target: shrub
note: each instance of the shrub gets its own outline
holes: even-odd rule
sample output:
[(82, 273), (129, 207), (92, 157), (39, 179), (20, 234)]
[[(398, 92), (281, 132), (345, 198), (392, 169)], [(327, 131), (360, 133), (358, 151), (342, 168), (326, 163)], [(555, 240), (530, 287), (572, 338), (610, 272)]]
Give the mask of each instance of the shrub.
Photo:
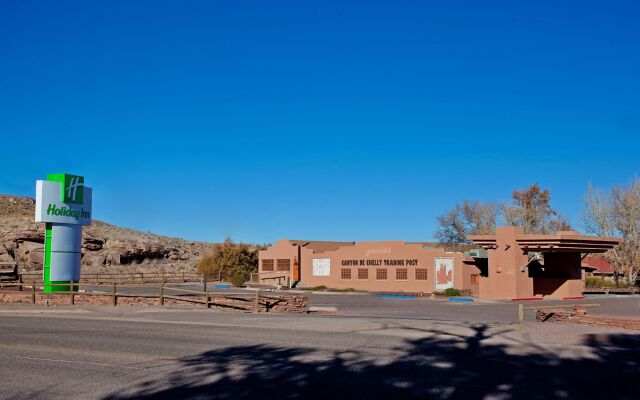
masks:
[[(602, 277), (590, 276), (585, 277), (585, 288), (615, 288), (616, 286), (615, 281), (601, 278)], [(629, 283), (625, 280), (620, 279), (617, 287), (622, 288), (626, 288), (630, 287)]]
[(203, 257), (196, 265), (196, 270), (199, 276), (216, 279), (220, 276), (222, 279), (230, 282), (236, 286), (240, 286), (250, 279), (250, 274), (258, 271), (258, 251), (262, 248), (242, 243), (234, 243), (231, 239), (227, 238), (223, 243), (215, 244), (212, 249), (211, 253)]
[(444, 290), (444, 295), (447, 297), (453, 297), (460, 296), (461, 294), (461, 293), (458, 289), (452, 288), (448, 288)]
[(249, 273), (245, 271), (235, 270), (230, 275), (226, 276), (230, 283), (237, 287), (241, 286), (250, 279), (250, 273)]
[(302, 287), (296, 288), (300, 290), (315, 291), (326, 291), (328, 288), (326, 286), (322, 285), (318, 286), (312, 287)]

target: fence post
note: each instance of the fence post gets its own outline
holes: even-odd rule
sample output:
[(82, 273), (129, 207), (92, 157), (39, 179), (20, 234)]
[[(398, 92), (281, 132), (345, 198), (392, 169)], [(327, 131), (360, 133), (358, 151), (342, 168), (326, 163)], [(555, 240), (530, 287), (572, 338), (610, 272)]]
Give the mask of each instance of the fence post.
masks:
[(117, 301), (116, 288), (116, 284), (114, 281), (112, 284), (112, 294), (113, 306), (117, 306)]
[(162, 306), (164, 306), (164, 293), (163, 295), (164, 289), (164, 283), (161, 283), (160, 286), (160, 293), (159, 298), (161, 307)]
[(141, 284), (144, 284), (144, 274), (143, 272), (139, 273), (141, 274)]
[(74, 282), (72, 281), (70, 281), (69, 291), (70, 299), (70, 304), (73, 305), (74, 305)]
[(35, 304), (36, 302), (36, 296), (35, 281), (32, 285), (32, 303)]
[(99, 283), (99, 273), (96, 273), (95, 280), (95, 284), (98, 285)]
[(23, 285), (22, 287), (23, 281), (22, 275), (19, 275), (18, 282), (19, 280), (18, 284), (19, 283), (18, 291), (23, 291)]
[(524, 306), (523, 304), (519, 304), (518, 309), (518, 318), (519, 322), (523, 322), (524, 318)]
[(209, 296), (209, 292), (207, 291), (205, 292), (206, 300), (206, 308), (210, 308)]
[(255, 303), (255, 313), (258, 313), (259, 311), (259, 304), (260, 292), (259, 288), (256, 292)]

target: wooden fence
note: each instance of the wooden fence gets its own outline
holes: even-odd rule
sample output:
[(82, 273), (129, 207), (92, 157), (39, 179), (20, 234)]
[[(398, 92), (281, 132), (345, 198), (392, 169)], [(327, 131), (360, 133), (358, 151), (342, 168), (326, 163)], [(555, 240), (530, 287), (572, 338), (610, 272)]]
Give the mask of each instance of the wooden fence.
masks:
[(251, 273), (249, 283), (254, 284), (279, 285), (287, 285), (289, 282), (289, 275), (276, 275), (272, 273)]
[[(165, 273), (159, 272), (142, 272), (98, 273), (80, 273), (80, 283), (99, 285), (116, 283), (117, 284), (173, 283), (200, 282), (201, 278), (197, 273), (180, 271), (178, 272), (169, 272)], [(42, 272), (33, 272), (29, 273), (21, 273), (18, 280), (23, 283), (34, 283), (38, 284), (42, 282)]]
[[(81, 295), (85, 296), (109, 296), (113, 299), (109, 302), (115, 307), (118, 303), (118, 298), (132, 297), (157, 299), (157, 304), (164, 306), (165, 300), (170, 299), (177, 302), (182, 302), (202, 304), (209, 308), (213, 306), (248, 311), (259, 312), (262, 306), (268, 312), (270, 307), (269, 296), (261, 296), (259, 289), (254, 293), (224, 293), (193, 290), (168, 286), (164, 283), (160, 283), (157, 287), (157, 294), (129, 293), (118, 292), (118, 288), (140, 288), (149, 289), (150, 285), (122, 284), (112, 283), (110, 292), (77, 291), (80, 285), (76, 282), (48, 284), (33, 282), (29, 283), (17, 282), (0, 282), (0, 294), (14, 294), (18, 292), (27, 292), (31, 294), (31, 302), (35, 304), (37, 295), (58, 295), (69, 296), (68, 304), (75, 305), (75, 296)], [(46, 293), (42, 291), (43, 287), (69, 287), (69, 290)], [(248, 307), (239, 307), (218, 301), (219, 298), (244, 303)], [(173, 292), (188, 294), (185, 296), (170, 294)]]

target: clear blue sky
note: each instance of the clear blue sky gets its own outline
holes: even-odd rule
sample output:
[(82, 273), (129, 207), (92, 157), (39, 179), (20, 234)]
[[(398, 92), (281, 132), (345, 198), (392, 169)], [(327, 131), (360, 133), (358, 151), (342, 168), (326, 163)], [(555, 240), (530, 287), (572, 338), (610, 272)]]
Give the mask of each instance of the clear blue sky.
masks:
[(0, 192), (34, 196), (34, 181), (53, 171), (81, 174), (94, 189), (94, 217), (111, 223), (194, 240), (219, 241), (227, 235), (248, 242), (271, 242), (283, 237), (325, 240), (432, 240), (435, 217), (463, 199), (507, 200), (512, 190), (537, 182), (552, 191), (552, 204), (579, 226), (583, 195), (588, 183), (606, 188), (630, 181), (640, 170), (640, 3), (636, 1), (417, 1), (413, 2), (343, 1), (45, 1), (7, 0), (0, 2)]

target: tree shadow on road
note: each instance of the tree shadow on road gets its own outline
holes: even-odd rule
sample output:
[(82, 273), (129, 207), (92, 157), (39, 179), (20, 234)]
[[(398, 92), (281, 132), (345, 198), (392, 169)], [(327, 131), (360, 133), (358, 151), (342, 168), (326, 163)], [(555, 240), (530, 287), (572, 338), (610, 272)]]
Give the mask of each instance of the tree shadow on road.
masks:
[(394, 399), (417, 398), (478, 399), (486, 398), (519, 399), (579, 398), (584, 399), (638, 399), (640, 334), (589, 335), (584, 340), (585, 354), (577, 358), (559, 358), (544, 350), (526, 355), (508, 353), (504, 345), (491, 343), (488, 325), (472, 326), (472, 335), (452, 335), (446, 332), (430, 331), (427, 338), (408, 340), (391, 361), (382, 363), (367, 359), (368, 355), (357, 350), (327, 354), (310, 349), (263, 346), (241, 346), (207, 352), (180, 360), (181, 369), (164, 376), (146, 380), (124, 392), (113, 395), (107, 399), (180, 399), (184, 398), (213, 399), (348, 399)]

